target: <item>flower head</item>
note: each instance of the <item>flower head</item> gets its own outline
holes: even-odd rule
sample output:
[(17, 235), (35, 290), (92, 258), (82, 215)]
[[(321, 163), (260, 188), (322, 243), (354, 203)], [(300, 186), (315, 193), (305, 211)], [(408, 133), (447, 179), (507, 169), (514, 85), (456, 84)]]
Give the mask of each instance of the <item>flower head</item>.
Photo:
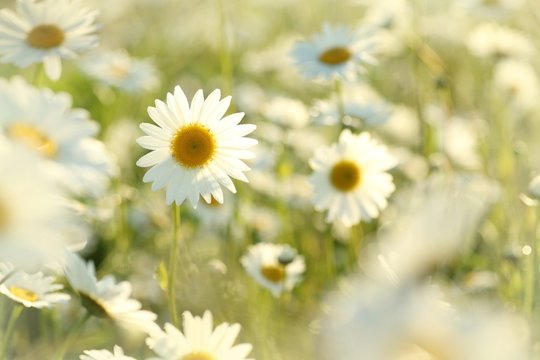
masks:
[(338, 221), (349, 227), (361, 221), (361, 219), (369, 220), (377, 217), (380, 211), (387, 206), (387, 198), (395, 189), (391, 175), (386, 172), (396, 164), (394, 158), (387, 152), (386, 148), (375, 140), (366, 132), (356, 135), (345, 129), (340, 135), (338, 143), (318, 150), (309, 162), (314, 171), (310, 178), (315, 190), (314, 204), (317, 210), (328, 210), (327, 221), (332, 222)]
[(122, 348), (116, 345), (115, 345), (112, 353), (107, 350), (85, 350), (83, 355), (80, 356), (80, 360), (136, 360), (133, 358), (125, 355)]
[(153, 182), (152, 190), (167, 187), (166, 198), (168, 204), (175, 202), (180, 205), (187, 197), (195, 209), (201, 196), (209, 204), (213, 199), (222, 204), (224, 195), (221, 186), (223, 186), (234, 193), (236, 189), (230, 177), (247, 182), (247, 177), (243, 174), (250, 169), (243, 161), (255, 156), (247, 149), (258, 142), (244, 136), (255, 130), (255, 125), (238, 123), (243, 119), (244, 113), (236, 113), (223, 117), (229, 106), (231, 98), (227, 97), (220, 100), (221, 91), (215, 90), (205, 100), (201, 89), (196, 93), (190, 106), (181, 88), (176, 86), (173, 93), (168, 93), (166, 103), (157, 99), (154, 107), (148, 107), (148, 114), (157, 125), (142, 123), (141, 128), (147, 135), (137, 139), (139, 145), (152, 151), (136, 161), (138, 166), (151, 168), (143, 178), (143, 182)]
[(97, 45), (98, 39), (96, 34), (97, 26), (94, 22), (98, 12), (85, 8), (80, 0), (44, 0), (39, 2), (35, 0), (17, 0), (17, 13), (7, 9), (0, 10), (0, 60), (5, 63), (12, 63), (24, 68), (36, 62), (43, 62), (47, 76), (53, 80), (57, 80), (61, 74), (61, 58), (75, 58), (77, 53)]

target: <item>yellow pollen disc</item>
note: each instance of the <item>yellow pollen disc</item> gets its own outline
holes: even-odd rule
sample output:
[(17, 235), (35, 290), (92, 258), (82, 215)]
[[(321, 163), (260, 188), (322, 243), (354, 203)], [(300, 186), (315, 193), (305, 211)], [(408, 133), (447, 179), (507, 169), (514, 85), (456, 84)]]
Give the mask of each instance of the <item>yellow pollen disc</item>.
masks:
[(337, 189), (341, 191), (346, 192), (350, 191), (357, 187), (361, 183), (362, 177), (362, 172), (359, 166), (354, 162), (347, 160), (342, 160), (334, 165), (330, 173), (330, 180), (333, 186)]
[(195, 168), (205, 166), (213, 157), (216, 150), (216, 142), (214, 136), (207, 127), (199, 124), (191, 124), (185, 126), (178, 130), (171, 142), (171, 153), (178, 163), (187, 168)]
[(185, 355), (179, 360), (215, 360), (215, 357), (210, 354), (206, 352), (192, 352), (190, 353)]
[(62, 29), (59, 28), (55, 25), (47, 24), (42, 24), (34, 27), (27, 35), (26, 42), (32, 47), (39, 49), (49, 49), (57, 47), (63, 43), (65, 39), (65, 35)]
[(9, 223), (9, 216), (8, 211), (6, 206), (0, 202), (0, 231), (1, 231), (7, 228)]
[(268, 280), (272, 282), (277, 283), (282, 282), (285, 277), (285, 269), (283, 265), (279, 264), (275, 264), (273, 265), (266, 265), (262, 266), (261, 271), (262, 275)]
[(38, 300), (39, 296), (34, 292), (30, 290), (14, 286), (10, 286), (9, 291), (14, 295), (19, 298), (30, 302), (34, 302)]
[(343, 63), (347, 61), (351, 58), (352, 54), (347, 48), (339, 47), (335, 47), (325, 51), (319, 56), (319, 60), (323, 63), (330, 65), (338, 65)]
[(30, 147), (38, 150), (39, 152), (48, 157), (52, 157), (56, 155), (58, 149), (56, 143), (34, 126), (30, 124), (22, 123), (14, 123), (8, 128), (7, 132), (10, 137), (23, 143)]

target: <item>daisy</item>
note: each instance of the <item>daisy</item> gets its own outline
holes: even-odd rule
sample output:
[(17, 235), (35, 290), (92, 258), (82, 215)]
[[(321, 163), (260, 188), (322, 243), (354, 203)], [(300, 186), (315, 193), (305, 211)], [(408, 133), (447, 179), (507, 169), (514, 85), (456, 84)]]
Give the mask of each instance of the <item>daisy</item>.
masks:
[(310, 178), (315, 192), (314, 203), (317, 211), (328, 210), (327, 222), (340, 222), (347, 227), (359, 223), (362, 219), (369, 220), (377, 217), (380, 211), (387, 206), (387, 198), (395, 189), (391, 175), (386, 172), (396, 165), (396, 161), (387, 151), (386, 147), (380, 144), (367, 133), (355, 135), (346, 129), (340, 134), (338, 143), (318, 150), (310, 161), (310, 165), (314, 171)]
[(107, 51), (88, 57), (82, 62), (82, 69), (88, 74), (104, 84), (132, 93), (139, 93), (154, 90), (159, 84), (159, 80), (157, 76), (157, 70), (154, 64), (148, 59), (139, 59), (131, 58), (125, 49), (118, 49), (120, 50)]
[(0, 79), (0, 106), (3, 110), (0, 114), (0, 132), (15, 142), (23, 145), (32, 150), (42, 158), (44, 171), (72, 193), (78, 195), (89, 195), (98, 196), (104, 191), (114, 170), (112, 161), (102, 142), (94, 138), (99, 130), (98, 124), (90, 119), (87, 111), (80, 109), (72, 108), (72, 100), (70, 95), (66, 93), (54, 93), (48, 89), (39, 89), (32, 86), (19, 77), (15, 77), (10, 80)]
[(478, 57), (487, 58), (491, 57), (496, 59), (507, 58), (509, 57), (513, 58), (524, 59), (530, 58), (535, 52), (535, 48), (530, 38), (518, 31), (508, 27), (495, 23), (481, 23), (472, 30), (466, 40), (466, 44), (470, 52)]
[(157, 326), (154, 321), (158, 318), (154, 313), (145, 310), (141, 310), (141, 303), (134, 299), (130, 298), (132, 290), (131, 284), (127, 281), (117, 282), (113, 276), (109, 275), (97, 281), (94, 264), (91, 262), (85, 263), (84, 260), (77, 255), (71, 253), (66, 256), (68, 260), (65, 269), (65, 273), (69, 283), (73, 289), (77, 292), (81, 300), (82, 305), (93, 315), (97, 317), (109, 319), (127, 329), (135, 329), (146, 332), (150, 332), (156, 330)]
[(67, 207), (64, 192), (49, 179), (40, 169), (40, 161), (35, 155), (12, 143), (0, 135), (0, 191), (0, 261), (13, 263), (16, 267), (33, 268), (39, 268), (43, 263), (62, 259), (66, 247), (76, 251), (85, 245), (87, 237), (87, 230)]
[(26, 67), (37, 62), (43, 62), (46, 74), (52, 80), (58, 80), (61, 74), (61, 58), (71, 59), (76, 57), (76, 54), (97, 45), (98, 38), (96, 34), (97, 26), (94, 22), (98, 13), (85, 7), (81, 0), (46, 0), (39, 2), (35, 0), (18, 0), (16, 4), (17, 12), (6, 9), (0, 10), (0, 60), (5, 63), (12, 63), (20, 67)]
[(305, 264), (303, 256), (297, 255), (295, 250), (287, 245), (268, 243), (260, 243), (250, 247), (246, 255), (241, 258), (241, 263), (249, 274), (262, 286), (270, 290), (273, 295), (277, 297), (284, 291), (290, 291), (294, 286), (300, 282), (305, 269)]
[[(55, 279), (51, 276), (46, 276), (41, 272), (30, 274), (19, 270), (7, 278), (5, 282), (0, 285), (0, 292), (14, 301), (21, 303), (26, 307), (43, 308), (52, 306), (57, 303), (67, 302), (71, 296), (56, 291), (63, 289), (62, 285), (54, 283)], [(0, 263), (0, 278), (14, 270), (13, 265), (6, 263)]]
[(359, 70), (363, 69), (363, 66), (367, 64), (373, 64), (375, 60), (372, 54), (373, 50), (373, 45), (369, 36), (354, 32), (350, 29), (344, 26), (337, 26), (333, 27), (324, 23), (321, 33), (314, 36), (310, 40), (298, 43), (292, 50), (291, 54), (300, 71), (306, 78), (311, 79), (321, 78), (325, 80), (330, 80), (336, 78), (354, 79)]
[(231, 325), (227, 323), (219, 324), (214, 330), (212, 314), (207, 310), (202, 317), (194, 316), (188, 311), (183, 313), (183, 333), (181, 332), (171, 324), (165, 324), (164, 331), (160, 330), (151, 334), (147, 341), (147, 345), (160, 357), (151, 360), (247, 360), (247, 357), (252, 348), (250, 344), (245, 343), (236, 345), (233, 344), (240, 330), (240, 324), (235, 324)]
[(195, 209), (201, 196), (209, 204), (213, 198), (219, 203), (223, 203), (222, 185), (235, 194), (236, 189), (230, 177), (247, 182), (248, 180), (244, 174), (249, 168), (242, 160), (254, 157), (253, 153), (247, 149), (258, 142), (244, 136), (255, 130), (255, 125), (247, 124), (238, 125), (245, 113), (235, 113), (222, 118), (229, 106), (231, 99), (230, 95), (220, 101), (220, 90), (215, 90), (205, 100), (202, 90), (197, 91), (190, 106), (182, 89), (177, 85), (172, 93), (168, 93), (166, 103), (157, 99), (154, 107), (148, 107), (148, 114), (157, 125), (142, 123), (141, 128), (147, 135), (137, 139), (138, 144), (152, 151), (136, 161), (139, 167), (151, 167), (143, 177), (143, 182), (153, 182), (152, 189), (155, 190), (166, 187), (166, 200), (168, 205), (175, 201), (179, 206), (187, 197)]
[(113, 349), (113, 353), (107, 350), (85, 350), (83, 355), (80, 355), (80, 360), (136, 360), (133, 358), (125, 355), (122, 348), (116, 345), (115, 345)]

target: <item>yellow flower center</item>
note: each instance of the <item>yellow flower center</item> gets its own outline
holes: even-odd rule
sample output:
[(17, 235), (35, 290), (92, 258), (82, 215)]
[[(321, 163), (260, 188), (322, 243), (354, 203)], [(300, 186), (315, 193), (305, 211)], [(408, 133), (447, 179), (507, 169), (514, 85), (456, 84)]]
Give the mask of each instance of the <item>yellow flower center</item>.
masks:
[(27, 35), (26, 41), (31, 47), (39, 49), (49, 49), (57, 47), (63, 43), (65, 39), (65, 35), (62, 29), (59, 28), (55, 25), (47, 24), (42, 24), (34, 27)]
[(7, 132), (10, 137), (23, 143), (32, 148), (36, 149), (46, 157), (52, 157), (56, 155), (58, 149), (55, 142), (33, 125), (25, 123), (14, 123), (8, 128)]
[(215, 360), (215, 357), (210, 354), (209, 353), (200, 351), (195, 351), (197, 352), (192, 352), (183, 356), (180, 360)]
[(22, 288), (15, 286), (10, 286), (9, 291), (15, 296), (21, 299), (26, 301), (33, 302), (37, 301), (39, 298), (38, 294), (30, 290), (23, 288)]
[(320, 61), (328, 65), (338, 65), (343, 63), (347, 61), (351, 58), (352, 54), (347, 48), (341, 47), (335, 47), (324, 51), (319, 57)]
[(352, 190), (360, 184), (362, 180), (362, 172), (359, 166), (355, 162), (347, 160), (342, 160), (334, 165), (330, 173), (330, 180), (333, 186), (337, 189), (343, 192), (347, 192)]
[(9, 215), (7, 207), (1, 201), (0, 203), (0, 231), (4, 230), (8, 227), (9, 221)]
[(107, 318), (110, 316), (109, 315), (107, 311), (101, 303), (89, 295), (88, 295), (84, 293), (79, 293), (81, 303), (89, 313), (97, 317), (102, 318)]
[(189, 124), (178, 130), (171, 142), (171, 152), (178, 163), (187, 168), (195, 168), (205, 166), (213, 157), (216, 150), (216, 142), (214, 136), (207, 127), (199, 124)]
[(265, 265), (261, 267), (261, 272), (264, 277), (271, 282), (275, 283), (279, 283), (282, 282), (285, 277), (285, 269), (283, 265), (279, 264), (273, 264), (271, 265)]

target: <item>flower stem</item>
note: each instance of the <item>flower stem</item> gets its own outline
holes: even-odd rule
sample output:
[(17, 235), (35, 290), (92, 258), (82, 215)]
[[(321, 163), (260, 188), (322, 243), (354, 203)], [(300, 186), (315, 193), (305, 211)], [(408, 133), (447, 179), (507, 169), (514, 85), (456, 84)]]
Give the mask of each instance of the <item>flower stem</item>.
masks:
[(337, 107), (339, 119), (339, 122), (342, 130), (348, 127), (345, 123), (345, 115), (346, 117), (343, 89), (343, 84), (341, 79), (337, 78), (335, 81), (335, 91), (337, 103)]
[(168, 288), (169, 304), (170, 314), (174, 325), (178, 327), (178, 317), (176, 307), (175, 279), (176, 272), (177, 270), (176, 265), (178, 257), (178, 246), (180, 238), (180, 220), (181, 222), (180, 206), (176, 204), (173, 204), (173, 221), (174, 225), (173, 230), (173, 240), (169, 263), (169, 269), (168, 274), (169, 278), (167, 284)]
[(12, 309), (10, 317), (5, 331), (3, 337), (2, 343), (0, 349), (0, 359), (9, 359), (6, 353), (9, 346), (10, 340), (17, 321), (24, 308), (23, 306), (17, 305)]
[[(225, 11), (225, 4), (223, 0), (217, 0), (218, 4), (220, 32), (221, 36), (220, 43), (220, 59), (221, 73), (223, 80), (223, 94), (232, 95), (233, 85), (233, 66), (231, 53), (230, 34), (230, 30)], [(234, 103), (231, 102), (229, 110), (230, 114), (235, 112)]]

